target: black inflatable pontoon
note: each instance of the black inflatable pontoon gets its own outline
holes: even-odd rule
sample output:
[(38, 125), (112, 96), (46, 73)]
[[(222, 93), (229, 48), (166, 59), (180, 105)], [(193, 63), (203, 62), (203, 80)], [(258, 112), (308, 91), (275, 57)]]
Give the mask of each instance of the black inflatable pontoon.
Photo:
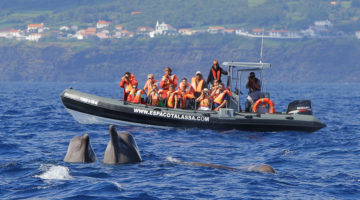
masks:
[[(312, 115), (311, 104), (310, 100), (295, 101), (290, 103), (286, 112), (262, 113), (242, 112), (240, 106), (240, 93), (238, 88), (241, 82), (241, 72), (246, 71), (262, 71), (266, 67), (270, 67), (270, 64), (262, 63), (250, 63), (228, 62), (223, 64), (229, 68), (228, 83), (233, 94), (227, 107), (217, 112), (213, 111), (202, 111), (149, 106), (141, 104), (134, 104), (114, 99), (101, 97), (81, 92), (70, 88), (63, 91), (61, 95), (61, 99), (64, 105), (74, 118), (81, 123), (90, 124), (109, 124), (126, 125), (133, 124), (141, 126), (147, 126), (192, 128), (225, 130), (230, 130), (235, 129), (240, 130), (263, 131), (279, 131), (290, 130), (310, 132), (316, 131), (327, 126)], [(238, 67), (243, 67), (235, 71)], [(236, 78), (233, 77), (235, 72)]]

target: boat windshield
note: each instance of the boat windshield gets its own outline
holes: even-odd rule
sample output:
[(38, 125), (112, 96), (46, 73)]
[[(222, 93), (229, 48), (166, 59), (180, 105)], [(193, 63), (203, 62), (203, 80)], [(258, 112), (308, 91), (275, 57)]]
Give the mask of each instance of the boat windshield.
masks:
[(271, 64), (270, 63), (254, 62), (223, 62), (222, 64), (226, 69), (227, 67), (229, 74), (228, 72), (227, 84), (233, 94), (234, 94), (232, 100), (231, 98), (230, 107), (238, 111), (242, 110), (241, 109), (240, 106), (240, 95), (244, 93), (241, 92), (241, 85), (242, 81), (241, 79), (243, 72), (244, 74), (245, 71), (246, 75), (250, 72), (258, 72), (260, 76), (259, 77), (261, 84), (261, 92), (265, 92), (263, 78), (263, 70), (266, 69), (271, 68)]

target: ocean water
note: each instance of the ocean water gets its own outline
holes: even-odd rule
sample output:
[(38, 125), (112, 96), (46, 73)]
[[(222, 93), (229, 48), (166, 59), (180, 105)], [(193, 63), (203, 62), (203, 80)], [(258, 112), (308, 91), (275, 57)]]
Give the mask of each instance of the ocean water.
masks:
[[(328, 125), (325, 129), (312, 133), (287, 131), (281, 132), (249, 132), (232, 130), (221, 132), (210, 130), (188, 129), (161, 129), (130, 126), (116, 128), (131, 132), (139, 146), (143, 161), (137, 164), (109, 165), (102, 163), (103, 154), (109, 140), (108, 125), (86, 125), (77, 123), (64, 108), (59, 97), (60, 93), (69, 86), (82, 91), (113, 98), (120, 98), (121, 93), (117, 83), (0, 83), (0, 199), (360, 199), (360, 114), (360, 84), (271, 84), (266, 86), (278, 110), (285, 110), (289, 102), (296, 99), (312, 99), (314, 115)], [(72, 137), (88, 133), (98, 161), (90, 164), (74, 164), (62, 162)], [(179, 164), (178, 160), (186, 162), (202, 162), (239, 168), (243, 170), (235, 171)], [(250, 166), (263, 163), (269, 164), (276, 170), (276, 174), (255, 173), (247, 170)]]

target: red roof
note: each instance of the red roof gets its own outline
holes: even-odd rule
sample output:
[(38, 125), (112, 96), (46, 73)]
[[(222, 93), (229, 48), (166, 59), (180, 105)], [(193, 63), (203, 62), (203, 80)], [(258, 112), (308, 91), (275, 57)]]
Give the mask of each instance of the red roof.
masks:
[(230, 33), (234, 32), (234, 29), (226, 29), (223, 31)]
[(96, 23), (101, 24), (110, 24), (111, 22), (103, 20), (100, 20)]
[(33, 27), (42, 28), (43, 26), (43, 24), (29, 24), (28, 27)]
[(144, 12), (139, 11), (133, 11), (132, 13), (131, 11), (131, 15), (140, 14)]
[(264, 32), (264, 29), (253, 29), (253, 32)]

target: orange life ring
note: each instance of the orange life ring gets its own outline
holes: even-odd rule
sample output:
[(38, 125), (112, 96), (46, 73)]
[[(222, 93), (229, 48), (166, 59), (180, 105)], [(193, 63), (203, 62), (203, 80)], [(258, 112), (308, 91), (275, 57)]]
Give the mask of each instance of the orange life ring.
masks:
[(271, 114), (275, 113), (275, 106), (272, 100), (268, 98), (262, 98), (258, 100), (257, 100), (254, 105), (253, 108), (253, 112), (257, 112), (260, 105), (267, 104), (270, 106), (270, 110), (269, 113)]

